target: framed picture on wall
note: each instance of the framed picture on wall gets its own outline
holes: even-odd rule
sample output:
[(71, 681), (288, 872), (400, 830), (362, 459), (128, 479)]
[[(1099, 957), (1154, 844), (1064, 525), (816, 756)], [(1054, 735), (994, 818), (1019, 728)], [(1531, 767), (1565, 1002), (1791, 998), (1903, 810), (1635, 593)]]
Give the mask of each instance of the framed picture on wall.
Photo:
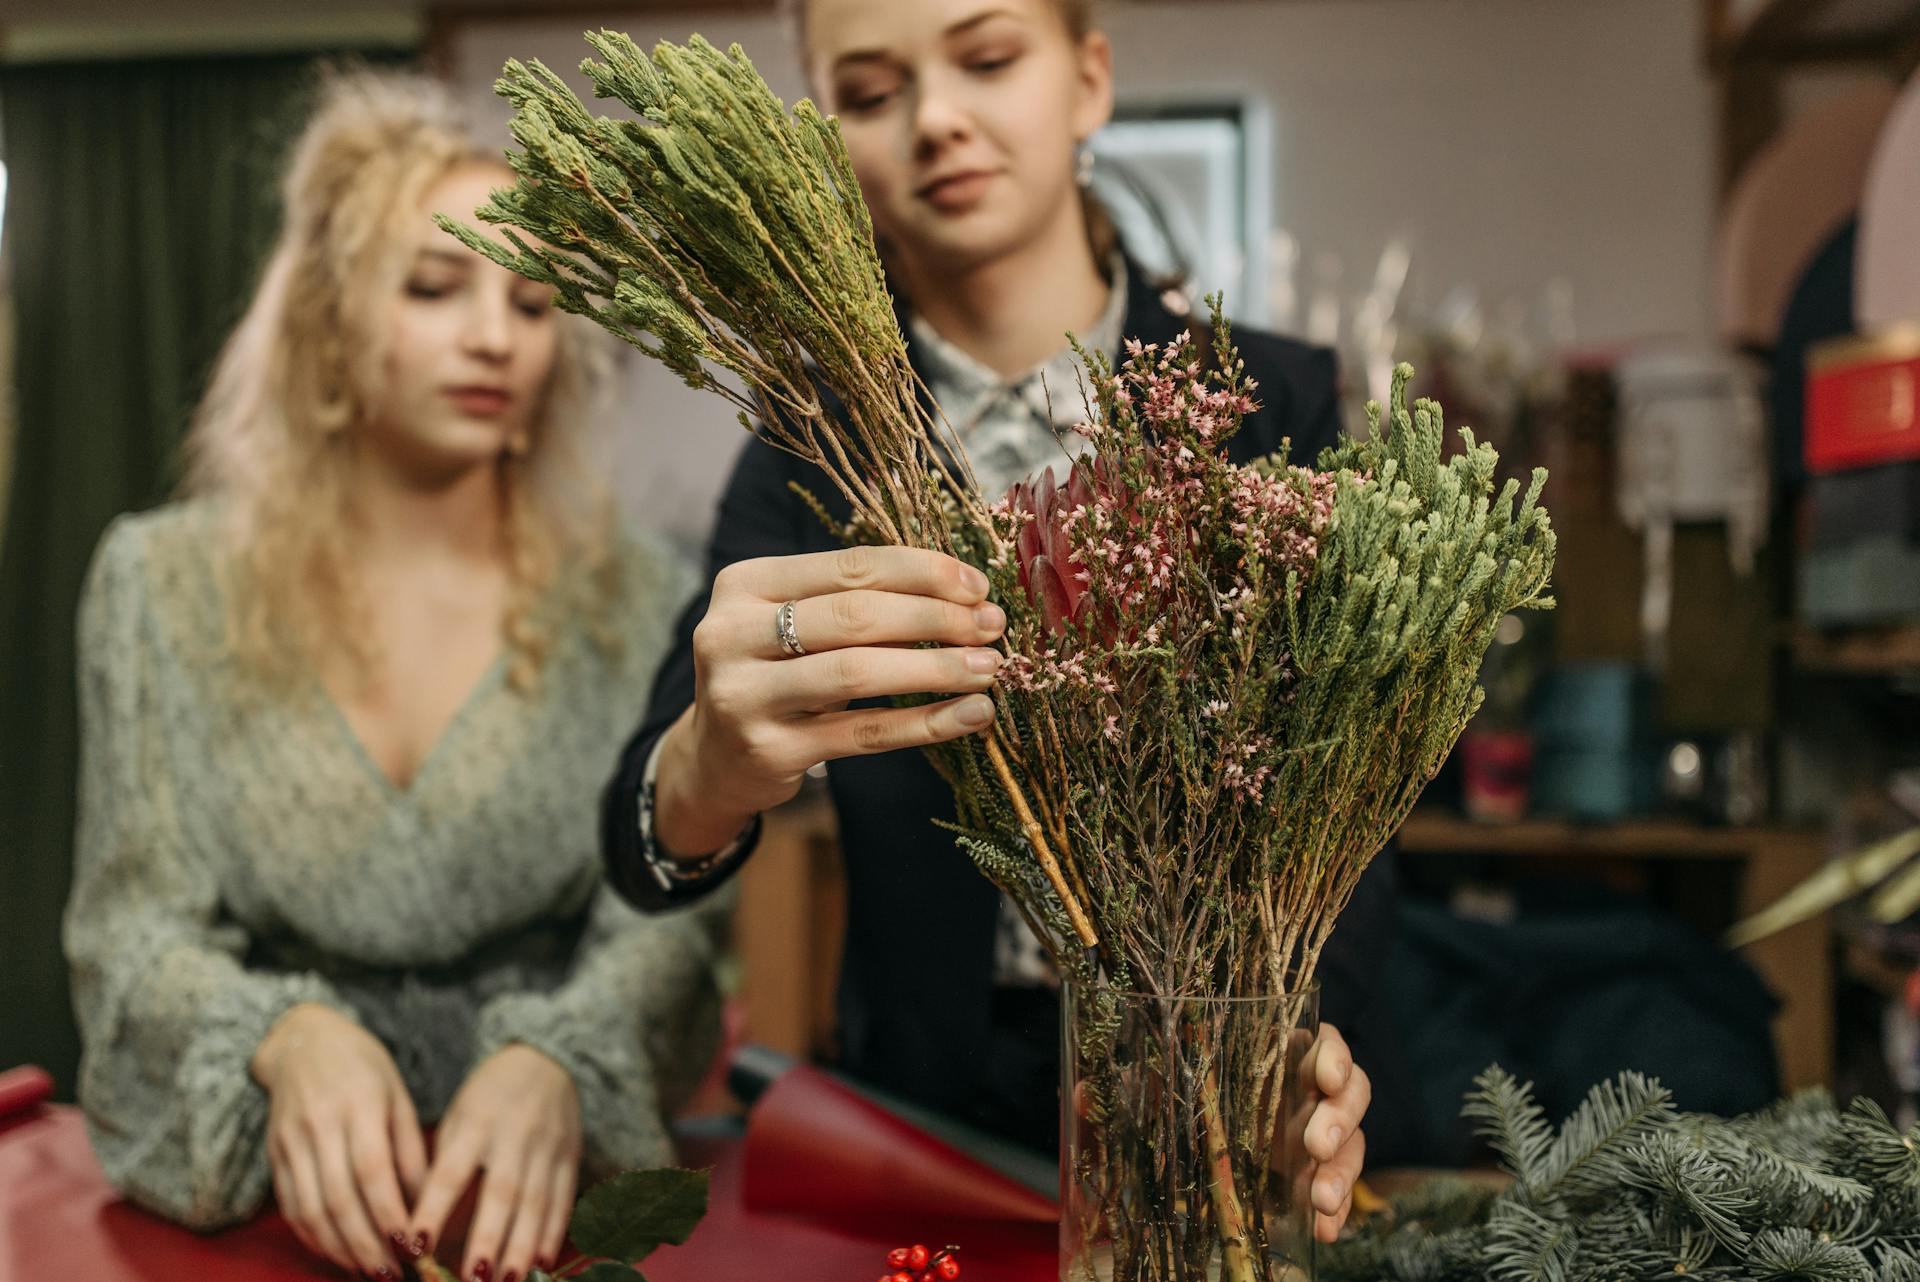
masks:
[(1215, 290), (1224, 292), (1228, 314), (1256, 324), (1267, 322), (1267, 248), (1271, 203), (1271, 144), (1266, 112), (1248, 99), (1183, 102), (1131, 102), (1118, 105), (1112, 122), (1091, 140), (1095, 161), (1093, 190), (1111, 212), (1126, 246), (1151, 274), (1184, 277), (1195, 300)]

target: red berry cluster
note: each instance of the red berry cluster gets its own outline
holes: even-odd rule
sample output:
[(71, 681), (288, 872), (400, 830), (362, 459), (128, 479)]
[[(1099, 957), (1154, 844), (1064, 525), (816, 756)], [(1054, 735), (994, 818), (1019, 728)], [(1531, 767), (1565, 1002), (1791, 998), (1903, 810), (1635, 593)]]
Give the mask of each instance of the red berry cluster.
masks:
[(950, 1245), (939, 1251), (930, 1253), (924, 1245), (917, 1244), (910, 1247), (896, 1248), (887, 1254), (887, 1265), (892, 1271), (880, 1278), (878, 1282), (951, 1282), (959, 1277), (961, 1269), (957, 1256), (960, 1247)]

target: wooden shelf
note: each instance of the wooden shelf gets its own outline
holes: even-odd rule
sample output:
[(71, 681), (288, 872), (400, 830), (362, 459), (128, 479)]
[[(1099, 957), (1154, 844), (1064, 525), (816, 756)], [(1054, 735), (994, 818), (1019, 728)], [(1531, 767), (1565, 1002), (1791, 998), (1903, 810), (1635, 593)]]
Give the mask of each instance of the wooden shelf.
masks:
[(1580, 824), (1536, 819), (1511, 823), (1479, 823), (1448, 815), (1415, 813), (1401, 829), (1398, 838), (1401, 850), (1411, 854), (1530, 856), (1567, 854), (1602, 857), (1704, 859), (1744, 858), (1758, 846), (1786, 842), (1798, 844), (1815, 839), (1813, 834), (1797, 829), (1709, 826), (1674, 820), (1650, 820), (1608, 824)]
[(1859, 628), (1828, 631), (1801, 628), (1792, 632), (1791, 645), (1794, 664), (1803, 671), (1869, 675), (1890, 675), (1920, 671), (1920, 623), (1879, 628)]

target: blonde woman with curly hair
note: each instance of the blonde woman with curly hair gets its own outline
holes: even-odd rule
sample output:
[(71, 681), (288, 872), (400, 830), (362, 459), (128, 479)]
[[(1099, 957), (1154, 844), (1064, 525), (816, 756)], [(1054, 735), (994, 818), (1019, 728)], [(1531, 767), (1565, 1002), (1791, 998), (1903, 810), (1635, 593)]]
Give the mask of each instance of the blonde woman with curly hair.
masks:
[(344, 1267), (383, 1277), (440, 1243), (456, 1203), (476, 1193), (460, 1276), (511, 1282), (559, 1252), (579, 1173), (667, 1160), (663, 1115), (687, 1096), (717, 1038), (714, 914), (643, 919), (602, 887), (592, 820), (602, 769), (639, 713), (689, 579), (658, 545), (618, 536), (569, 438), (583, 425), (597, 348), (553, 308), (549, 290), (497, 268), (434, 227), (433, 212), (469, 213), (512, 174), (476, 146), (439, 89), (422, 80), (360, 71), (332, 76), (284, 179), (285, 224), (253, 300), (221, 358), (192, 430), (189, 496), (111, 526), (96, 555), (79, 616), (83, 751), (76, 879), (65, 928), (85, 1046), (79, 1093), (103, 1167), (130, 1198), (186, 1224), (208, 1229), (251, 1215), (271, 1193), (304, 1243)]

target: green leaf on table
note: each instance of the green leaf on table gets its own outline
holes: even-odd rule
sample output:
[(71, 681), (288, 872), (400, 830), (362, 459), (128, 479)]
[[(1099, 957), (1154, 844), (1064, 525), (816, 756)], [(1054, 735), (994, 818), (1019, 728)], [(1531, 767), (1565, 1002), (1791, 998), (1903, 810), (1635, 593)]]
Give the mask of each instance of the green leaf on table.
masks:
[(572, 1282), (647, 1282), (635, 1265), (609, 1261), (598, 1261), (573, 1277)]
[(576, 1205), (568, 1232), (569, 1240), (582, 1254), (630, 1264), (647, 1256), (660, 1244), (684, 1244), (705, 1214), (708, 1202), (708, 1174), (704, 1171), (659, 1169), (624, 1172), (592, 1188)]

